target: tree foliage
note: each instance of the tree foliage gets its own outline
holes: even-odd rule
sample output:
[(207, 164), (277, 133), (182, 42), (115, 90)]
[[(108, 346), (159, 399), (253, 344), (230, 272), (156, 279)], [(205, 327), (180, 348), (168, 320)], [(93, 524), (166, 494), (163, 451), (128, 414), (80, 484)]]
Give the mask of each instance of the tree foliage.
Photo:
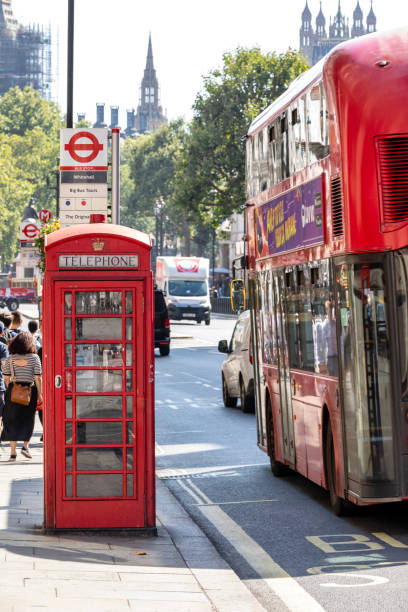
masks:
[(154, 209), (155, 202), (161, 197), (166, 203), (164, 214), (169, 218), (167, 226), (174, 233), (177, 227), (181, 229), (179, 221), (180, 211), (175, 210), (174, 197), (174, 180), (176, 163), (183, 149), (186, 134), (184, 122), (180, 119), (161, 126), (155, 131), (126, 141), (122, 150), (121, 185), (121, 205), (123, 222), (127, 225), (145, 231), (153, 233), (155, 224)]
[(0, 253), (3, 257), (3, 261), (10, 262), (18, 249), (18, 230), (23, 210), (32, 196), (36, 199), (36, 209), (45, 207), (55, 210), (55, 190), (48, 187), (47, 178), (55, 186), (55, 171), (57, 170), (59, 149), (59, 131), (62, 126), (62, 118), (57, 106), (53, 103), (42, 99), (37, 91), (28, 87), (22, 90), (15, 86), (0, 98), (0, 224), (2, 239), (0, 245)]
[(204, 79), (203, 90), (197, 95), (193, 108), (194, 114), (184, 152), (177, 169), (175, 201), (189, 209), (192, 205), (205, 211), (207, 206), (215, 206), (214, 219), (225, 218), (238, 209), (245, 200), (245, 136), (252, 120), (287, 88), (291, 81), (308, 67), (300, 54), (290, 51), (283, 54), (270, 53), (262, 54), (259, 48), (246, 49), (240, 47), (233, 53), (224, 53), (222, 68), (211, 71)]

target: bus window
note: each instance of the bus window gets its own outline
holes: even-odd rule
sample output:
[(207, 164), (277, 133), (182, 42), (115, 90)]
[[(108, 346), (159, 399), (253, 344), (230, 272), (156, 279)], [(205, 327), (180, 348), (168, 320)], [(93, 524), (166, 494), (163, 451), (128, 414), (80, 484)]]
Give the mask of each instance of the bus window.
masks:
[(314, 346), (311, 301), (311, 293), (310, 270), (306, 265), (304, 268), (298, 268), (297, 273), (297, 284), (296, 288), (297, 300), (297, 313), (299, 324), (299, 345), (301, 365), (301, 369), (308, 371), (314, 371)]
[(286, 287), (285, 296), (285, 302), (286, 322), (287, 338), (289, 358), (289, 364), (291, 368), (301, 368), (300, 351), (298, 329), (299, 317), (297, 305), (298, 296), (296, 294), (296, 288), (293, 271), (287, 271), (285, 274), (285, 283)]
[(305, 96), (301, 96), (292, 108), (292, 139), (293, 145), (291, 149), (293, 157), (292, 166), (295, 172), (303, 170), (307, 166), (306, 145), (305, 120)]
[(400, 348), (401, 380), (401, 396), (406, 402), (408, 398), (408, 356), (407, 352), (408, 348), (408, 259), (408, 247), (395, 253), (395, 271), (396, 297), (398, 328), (400, 336)]
[(326, 140), (328, 139), (327, 120), (327, 105), (321, 84), (316, 84), (307, 94), (307, 130), (309, 154), (309, 160), (311, 164), (325, 157), (329, 152)]
[(352, 286), (351, 297), (353, 313), (352, 318), (354, 323), (355, 349), (353, 365), (356, 375), (354, 392), (356, 396), (356, 409), (358, 461), (360, 470), (360, 479), (367, 481), (389, 481), (395, 478), (393, 431), (392, 424), (392, 392), (388, 329), (386, 314), (386, 303), (383, 266), (379, 263), (373, 264), (354, 264), (352, 271)]
[(274, 311), (272, 271), (264, 271), (261, 276), (261, 292), (264, 297), (261, 310), (263, 334), (262, 337), (262, 343), (263, 363), (277, 365), (277, 349), (276, 344), (277, 340), (276, 335), (276, 327)]
[(311, 295), (311, 301), (314, 349), (314, 368), (316, 372), (327, 374), (334, 376), (338, 376), (338, 364), (335, 311), (333, 300), (333, 289), (331, 279), (329, 260), (322, 260), (318, 265), (312, 266), (310, 271), (312, 288)]
[(281, 181), (290, 176), (289, 155), (289, 134), (287, 117), (285, 112), (280, 119), (280, 138), (281, 160)]

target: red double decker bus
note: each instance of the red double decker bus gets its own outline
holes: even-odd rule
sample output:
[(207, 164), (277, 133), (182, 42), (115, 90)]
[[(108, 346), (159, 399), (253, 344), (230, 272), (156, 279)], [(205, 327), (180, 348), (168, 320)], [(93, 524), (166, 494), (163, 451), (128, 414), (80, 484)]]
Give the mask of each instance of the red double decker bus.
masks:
[(269, 454), (273, 473), (277, 476), (292, 468), (328, 490), (334, 511), (341, 513), (346, 500), (361, 504), (408, 499), (408, 118), (408, 31), (367, 35), (336, 47), (321, 62), (297, 78), (289, 89), (252, 122), (247, 137), (247, 199), (248, 279), (253, 335), (257, 349), (255, 363), (258, 445)]

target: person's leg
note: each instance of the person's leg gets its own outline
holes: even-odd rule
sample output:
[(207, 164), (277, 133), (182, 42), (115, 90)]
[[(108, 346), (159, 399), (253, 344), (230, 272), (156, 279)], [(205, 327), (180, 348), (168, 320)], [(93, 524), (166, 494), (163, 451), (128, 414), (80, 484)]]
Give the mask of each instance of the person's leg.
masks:
[(17, 441), (10, 441), (10, 460), (15, 460), (17, 455), (16, 451)]

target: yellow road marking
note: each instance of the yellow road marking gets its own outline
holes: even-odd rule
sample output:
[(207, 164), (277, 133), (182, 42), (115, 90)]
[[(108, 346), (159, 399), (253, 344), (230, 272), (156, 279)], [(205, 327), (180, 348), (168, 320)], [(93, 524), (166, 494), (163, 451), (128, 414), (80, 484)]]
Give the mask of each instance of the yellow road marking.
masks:
[(391, 536), (383, 532), (372, 532), (372, 535), (392, 547), (399, 548), (408, 548), (408, 545), (405, 544), (397, 540)]

